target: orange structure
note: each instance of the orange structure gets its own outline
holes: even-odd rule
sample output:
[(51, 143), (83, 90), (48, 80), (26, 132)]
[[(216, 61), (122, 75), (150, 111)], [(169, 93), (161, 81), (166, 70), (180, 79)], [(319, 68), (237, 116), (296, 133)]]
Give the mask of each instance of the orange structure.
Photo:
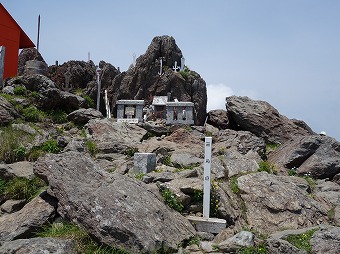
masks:
[(7, 78), (12, 77), (17, 75), (18, 63), (18, 55), (19, 49), (26, 48), (35, 47), (34, 43), (30, 39), (21, 28), (13, 18), (4, 7), (0, 2), (0, 46), (4, 46), (5, 48), (4, 74), (3, 78)]

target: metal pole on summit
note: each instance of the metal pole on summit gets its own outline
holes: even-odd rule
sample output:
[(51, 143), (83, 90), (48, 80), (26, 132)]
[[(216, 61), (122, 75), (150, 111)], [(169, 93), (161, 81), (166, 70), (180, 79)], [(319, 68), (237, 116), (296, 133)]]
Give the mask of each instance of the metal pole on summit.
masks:
[(36, 58), (38, 56), (39, 48), (40, 34), (40, 15), (39, 13), (38, 20), (38, 27), (37, 42), (37, 51)]

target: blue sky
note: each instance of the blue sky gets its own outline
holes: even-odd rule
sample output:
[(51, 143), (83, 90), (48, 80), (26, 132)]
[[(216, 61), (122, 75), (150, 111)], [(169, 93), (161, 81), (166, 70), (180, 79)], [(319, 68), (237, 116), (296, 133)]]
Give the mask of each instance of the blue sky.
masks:
[(91, 1), (5, 0), (1, 2), (35, 43), (37, 35), (37, 16), (41, 15), (40, 51), (48, 64), (54, 64), (57, 59), (61, 63), (70, 60), (87, 60), (89, 51), (95, 64), (102, 59), (125, 71), (132, 62), (133, 52), (138, 56), (144, 53), (154, 36), (163, 35), (170, 35), (174, 37), (186, 60), (186, 65), (200, 74), (207, 84), (208, 94), (208, 109), (224, 108), (225, 97), (232, 95), (245, 95), (253, 99), (267, 101), (286, 117), (304, 120), (316, 132), (326, 131), (328, 135), (340, 140), (340, 0), (217, 0), (211, 1), (189, 0), (155, 1), (157, 0)]

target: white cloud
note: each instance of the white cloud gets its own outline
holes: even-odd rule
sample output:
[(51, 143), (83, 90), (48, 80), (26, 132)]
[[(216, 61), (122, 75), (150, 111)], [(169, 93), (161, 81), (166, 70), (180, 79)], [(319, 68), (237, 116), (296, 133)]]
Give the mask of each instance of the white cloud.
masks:
[(226, 97), (233, 95), (234, 95), (234, 93), (232, 89), (226, 85), (221, 83), (217, 83), (219, 84), (208, 84), (207, 87), (207, 97), (208, 95), (207, 111), (208, 111), (216, 109), (226, 109), (225, 105), (225, 101)]

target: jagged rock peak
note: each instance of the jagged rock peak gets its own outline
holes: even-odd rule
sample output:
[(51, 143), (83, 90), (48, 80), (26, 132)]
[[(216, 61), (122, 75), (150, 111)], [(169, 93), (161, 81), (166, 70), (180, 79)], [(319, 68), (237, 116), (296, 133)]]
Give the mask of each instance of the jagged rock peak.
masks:
[(174, 37), (166, 35), (162, 35), (164, 36), (158, 36), (154, 37), (145, 54), (143, 55), (138, 59), (137, 60), (136, 65), (144, 63), (150, 64), (156, 61), (161, 57), (163, 57), (164, 66), (172, 67), (176, 60), (179, 65), (181, 60), (183, 56), (181, 51), (177, 45), (175, 40)]

